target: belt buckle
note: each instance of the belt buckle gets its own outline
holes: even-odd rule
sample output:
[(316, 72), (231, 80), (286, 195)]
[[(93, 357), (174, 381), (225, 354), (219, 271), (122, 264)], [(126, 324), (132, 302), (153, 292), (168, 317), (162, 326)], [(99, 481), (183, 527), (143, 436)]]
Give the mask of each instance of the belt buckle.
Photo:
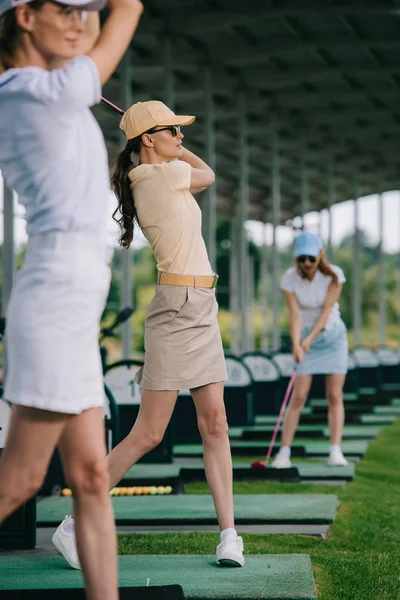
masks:
[(214, 276), (214, 278), (213, 283), (211, 289), (215, 289), (216, 288), (218, 283), (219, 277), (216, 273)]

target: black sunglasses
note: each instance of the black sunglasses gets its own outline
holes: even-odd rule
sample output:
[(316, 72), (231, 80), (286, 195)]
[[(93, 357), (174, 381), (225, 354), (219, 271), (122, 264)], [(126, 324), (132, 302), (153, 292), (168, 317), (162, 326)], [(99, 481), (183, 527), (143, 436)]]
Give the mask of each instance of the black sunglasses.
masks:
[(296, 261), (299, 263), (304, 263), (308, 260), (309, 262), (313, 264), (316, 262), (317, 258), (314, 256), (301, 255), (296, 258)]
[(167, 130), (171, 131), (173, 137), (176, 137), (181, 130), (180, 126), (174, 125), (166, 127), (160, 129), (152, 130), (151, 130), (146, 133), (151, 133), (151, 134)]

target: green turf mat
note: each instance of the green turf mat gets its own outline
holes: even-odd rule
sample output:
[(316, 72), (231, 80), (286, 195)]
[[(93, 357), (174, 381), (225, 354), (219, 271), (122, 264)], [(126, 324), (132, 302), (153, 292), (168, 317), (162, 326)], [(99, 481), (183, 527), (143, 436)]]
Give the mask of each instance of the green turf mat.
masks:
[[(240, 452), (247, 453), (251, 452), (255, 454), (260, 453), (260, 455), (264, 454), (267, 449), (265, 441), (231, 441), (231, 451), (236, 455), (240, 455)], [(292, 449), (296, 447), (304, 447), (307, 456), (328, 456), (330, 451), (330, 441), (313, 441), (308, 443), (294, 442), (292, 445)], [(368, 447), (368, 442), (356, 440), (358, 441), (344, 441), (342, 444), (343, 453), (352, 456), (364, 456)], [(174, 446), (174, 454), (176, 457), (183, 456), (202, 456), (203, 452), (202, 446), (197, 444), (180, 444)]]
[(152, 479), (157, 480), (179, 478), (180, 470), (180, 466), (174, 463), (170, 464), (160, 464), (145, 463), (141, 464), (137, 464), (129, 470), (126, 476), (134, 477), (136, 479)]
[[(327, 400), (324, 396), (323, 398), (314, 398), (310, 399), (309, 404), (310, 407), (321, 406), (326, 406), (327, 404)], [(348, 393), (343, 395), (343, 399), (345, 403), (353, 403), (358, 401), (359, 399), (359, 395), (355, 393)]]
[(320, 480), (344, 480), (349, 481), (353, 479), (355, 475), (356, 467), (355, 463), (350, 462), (347, 466), (341, 467), (336, 467), (330, 466), (325, 463), (300, 463), (292, 462), (292, 466), (297, 468), (302, 479)]
[(373, 396), (377, 394), (377, 389), (374, 387), (360, 387), (359, 390), (360, 397), (361, 395), (368, 396)]
[[(378, 436), (383, 427), (379, 427), (367, 425), (345, 426), (343, 432), (343, 439), (374, 439)], [(275, 427), (264, 425), (256, 425), (254, 426), (239, 428), (235, 427), (229, 428), (229, 436), (231, 440), (238, 440), (242, 438), (244, 432), (256, 432), (259, 434), (265, 434), (265, 439), (272, 436)], [(322, 425), (300, 425), (296, 432), (297, 438), (306, 439), (307, 435), (313, 437), (311, 433), (320, 432), (321, 436), (321, 439), (325, 438), (329, 439), (330, 435), (329, 428)], [(283, 429), (280, 426), (280, 431)]]
[[(256, 495), (240, 495), (235, 495), (235, 517), (238, 524), (277, 523), (312, 523), (317, 524), (330, 523), (334, 520), (338, 501), (336, 495)], [(208, 495), (178, 495), (176, 496), (145, 496), (117, 497), (112, 498), (116, 521), (120, 524), (136, 523), (141, 525), (148, 524), (178, 524), (190, 523), (197, 524), (216, 523), (215, 509), (212, 501), (212, 497)], [(40, 501), (37, 508), (38, 512), (37, 519), (40, 524), (57, 524), (62, 521), (66, 514), (71, 514), (72, 506), (72, 499), (67, 497), (49, 497)]]
[[(205, 600), (233, 600), (237, 599), (260, 600), (316, 600), (316, 595), (310, 557), (302, 554), (280, 555), (247, 555), (244, 569), (231, 569), (217, 566), (213, 555), (167, 555), (125, 556), (119, 557), (119, 579), (120, 587), (144, 586), (149, 578), (151, 586), (177, 584), (181, 585), (188, 599)], [(82, 588), (82, 574), (78, 571), (66, 568), (64, 559), (60, 557), (38, 557), (33, 558), (15, 557), (0, 557), (0, 589), (21, 589)]]
[(396, 417), (391, 415), (380, 415), (370, 414), (360, 415), (361, 424), (366, 425), (383, 425), (381, 426), (392, 425), (396, 421)]
[[(354, 478), (356, 467), (354, 463), (350, 463), (345, 467), (334, 467), (330, 466), (325, 463), (314, 463), (292, 462), (292, 467), (295, 467), (298, 471), (301, 479), (320, 480), (343, 480), (350, 481)], [(246, 481), (245, 471), (248, 471), (250, 481), (254, 471), (250, 465), (251, 461), (247, 463), (234, 463), (234, 479)], [(193, 470), (199, 470), (202, 474), (204, 470), (204, 465), (202, 464), (194, 463), (193, 465), (189, 464), (185, 465), (186, 468)], [(237, 476), (240, 471), (242, 472), (240, 478)], [(269, 470), (273, 469), (269, 466)]]
[(373, 411), (375, 415), (379, 415), (379, 416), (383, 415), (388, 416), (396, 416), (394, 417), (400, 416), (400, 406), (388, 406), (382, 405), (384, 406), (375, 406)]
[[(335, 479), (350, 480), (354, 478), (356, 466), (352, 461), (347, 467), (332, 467), (322, 462), (308, 463), (295, 460), (291, 465), (298, 469), (301, 478), (310, 479)], [(125, 478), (136, 479), (142, 478), (149, 479), (153, 479), (156, 481), (158, 474), (162, 474), (162, 465), (148, 464), (134, 466), (127, 474)], [(180, 472), (181, 468), (204, 470), (204, 464), (202, 458), (181, 461), (177, 458), (173, 465), (170, 465), (172, 470)], [(249, 459), (248, 464), (242, 463), (234, 463), (234, 469), (250, 469), (250, 465), (251, 461)], [(143, 468), (138, 469), (139, 466)]]
[[(255, 420), (256, 424), (260, 425), (269, 424), (275, 424), (277, 420), (278, 416), (279, 415), (259, 415), (255, 417)], [(302, 410), (301, 414), (302, 416), (311, 415), (312, 413), (312, 408), (307, 406)]]
[(398, 383), (385, 383), (381, 385), (381, 389), (388, 392), (392, 392), (396, 393), (400, 392), (400, 384)]

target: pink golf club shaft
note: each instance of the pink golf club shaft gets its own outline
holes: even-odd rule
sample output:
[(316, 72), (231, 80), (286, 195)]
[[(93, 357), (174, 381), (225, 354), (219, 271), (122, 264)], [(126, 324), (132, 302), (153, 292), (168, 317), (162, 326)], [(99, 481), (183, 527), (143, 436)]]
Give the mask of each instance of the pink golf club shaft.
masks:
[(101, 97), (101, 101), (107, 105), (120, 114), (122, 114), (122, 115), (126, 112), (114, 104), (110, 102), (110, 101), (103, 97)]
[(277, 435), (285, 412), (286, 406), (290, 398), (295, 379), (296, 375), (296, 371), (293, 371), (286, 392), (281, 408), (275, 428), (273, 434), (269, 448), (267, 453), (265, 462), (265, 466), (269, 466), (268, 465)]

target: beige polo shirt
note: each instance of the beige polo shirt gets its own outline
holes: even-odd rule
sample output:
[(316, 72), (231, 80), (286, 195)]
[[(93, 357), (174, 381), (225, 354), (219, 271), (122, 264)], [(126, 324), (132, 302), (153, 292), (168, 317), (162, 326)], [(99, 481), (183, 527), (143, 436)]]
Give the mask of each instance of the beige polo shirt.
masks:
[(188, 163), (178, 160), (157, 164), (143, 164), (136, 167), (128, 174), (130, 180), (139, 222), (144, 235), (151, 245), (159, 271), (178, 274), (207, 275), (213, 275), (201, 229), (202, 221), (201, 210), (189, 190), (191, 182), (191, 167)]

